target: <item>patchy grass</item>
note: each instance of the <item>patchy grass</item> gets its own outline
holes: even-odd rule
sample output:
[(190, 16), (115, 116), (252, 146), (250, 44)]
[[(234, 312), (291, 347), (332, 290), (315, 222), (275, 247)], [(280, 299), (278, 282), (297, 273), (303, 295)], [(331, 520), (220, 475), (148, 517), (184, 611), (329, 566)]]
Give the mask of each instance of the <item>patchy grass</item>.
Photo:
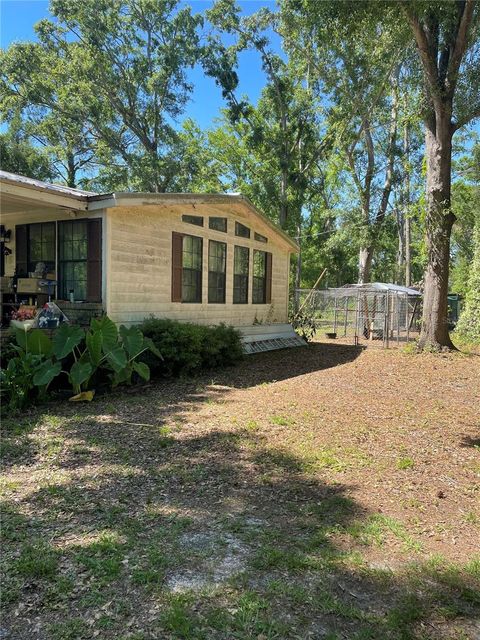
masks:
[(479, 369), (477, 358), (355, 349), (347, 345), (314, 345), (301, 349), (248, 357), (238, 368), (207, 378), (153, 384), (148, 391), (110, 396), (86, 406), (50, 405), (2, 424), (4, 473), (0, 485), (2, 500), (2, 629), (13, 638), (136, 640), (164, 639), (275, 640), (323, 638), (330, 640), (461, 640), (478, 638), (480, 610), (479, 499), (477, 470), (480, 466), (478, 433)]

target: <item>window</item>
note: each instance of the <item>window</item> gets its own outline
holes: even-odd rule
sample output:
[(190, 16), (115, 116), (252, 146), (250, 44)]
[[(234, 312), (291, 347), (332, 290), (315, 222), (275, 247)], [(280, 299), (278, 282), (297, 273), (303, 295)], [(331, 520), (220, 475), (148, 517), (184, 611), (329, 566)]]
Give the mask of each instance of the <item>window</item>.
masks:
[(204, 219), (202, 216), (186, 215), (182, 215), (182, 221), (186, 223), (191, 224), (202, 227), (204, 226)]
[(203, 245), (202, 238), (188, 235), (183, 236), (182, 249), (182, 302), (193, 303), (198, 303), (202, 301), (202, 251)]
[(248, 288), (249, 266), (249, 251), (248, 247), (236, 246), (234, 248), (234, 269), (233, 292), (233, 303), (240, 304), (244, 304), (248, 303)]
[(242, 224), (236, 221), (235, 226), (235, 235), (241, 237), (246, 238), (250, 238), (250, 229)]
[(87, 299), (87, 269), (88, 247), (88, 224), (87, 220), (74, 220), (59, 223), (59, 299), (69, 300), (70, 296), (72, 290), (75, 301), (82, 301)]
[(209, 228), (213, 230), (224, 232), (226, 233), (227, 231), (227, 218), (223, 217), (210, 217), (209, 220)]
[(255, 304), (265, 304), (266, 300), (266, 252), (253, 250), (253, 279), (252, 302)]
[(41, 262), (45, 264), (46, 271), (55, 271), (56, 253), (55, 222), (16, 225), (16, 271), (19, 276), (28, 276), (28, 272), (34, 272), (37, 264)]
[(209, 242), (208, 282), (208, 303), (225, 303), (226, 275), (226, 258), (227, 244), (211, 240)]
[(266, 243), (268, 242), (268, 238), (256, 232), (254, 234), (254, 239), (259, 242)]

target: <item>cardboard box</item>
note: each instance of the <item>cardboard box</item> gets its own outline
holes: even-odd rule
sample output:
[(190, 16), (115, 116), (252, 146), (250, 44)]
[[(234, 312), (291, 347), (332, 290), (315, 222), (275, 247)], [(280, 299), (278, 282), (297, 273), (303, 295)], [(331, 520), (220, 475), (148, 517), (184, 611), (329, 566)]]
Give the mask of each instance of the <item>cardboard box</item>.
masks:
[(17, 293), (39, 293), (43, 292), (43, 288), (39, 286), (40, 278), (18, 278), (17, 287)]

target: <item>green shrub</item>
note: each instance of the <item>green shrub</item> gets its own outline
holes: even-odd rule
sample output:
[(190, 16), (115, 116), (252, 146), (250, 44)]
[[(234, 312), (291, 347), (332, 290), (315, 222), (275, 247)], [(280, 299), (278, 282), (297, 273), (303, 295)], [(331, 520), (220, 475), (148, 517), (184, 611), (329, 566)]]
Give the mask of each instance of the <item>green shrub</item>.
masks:
[(6, 369), (10, 360), (18, 355), (16, 347), (17, 341), (16, 343), (15, 335), (13, 331), (9, 330), (8, 334), (2, 338), (1, 344), (0, 357), (0, 364), (1, 368)]
[(223, 324), (213, 327), (180, 322), (166, 319), (148, 318), (139, 327), (145, 337), (150, 338), (156, 347), (162, 355), (162, 360), (158, 360), (148, 353), (142, 354), (142, 361), (149, 365), (153, 373), (157, 375), (170, 376), (190, 375), (201, 370), (231, 365), (240, 360), (243, 354), (239, 332), (233, 328)]

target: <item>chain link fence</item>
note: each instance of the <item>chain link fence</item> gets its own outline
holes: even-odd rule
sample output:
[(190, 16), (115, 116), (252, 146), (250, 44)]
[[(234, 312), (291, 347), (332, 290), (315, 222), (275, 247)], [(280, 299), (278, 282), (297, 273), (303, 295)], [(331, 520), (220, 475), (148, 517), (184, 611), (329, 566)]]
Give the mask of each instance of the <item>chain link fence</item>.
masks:
[(332, 289), (318, 290), (296, 289), (294, 302), (297, 317), (301, 316), (308, 319), (315, 327), (318, 336), (332, 339), (339, 338), (350, 340), (356, 344), (362, 343), (387, 347), (393, 344), (405, 344), (418, 338), (420, 329), (421, 307), (421, 294), (413, 290), (393, 285), (377, 285), (355, 285)]

